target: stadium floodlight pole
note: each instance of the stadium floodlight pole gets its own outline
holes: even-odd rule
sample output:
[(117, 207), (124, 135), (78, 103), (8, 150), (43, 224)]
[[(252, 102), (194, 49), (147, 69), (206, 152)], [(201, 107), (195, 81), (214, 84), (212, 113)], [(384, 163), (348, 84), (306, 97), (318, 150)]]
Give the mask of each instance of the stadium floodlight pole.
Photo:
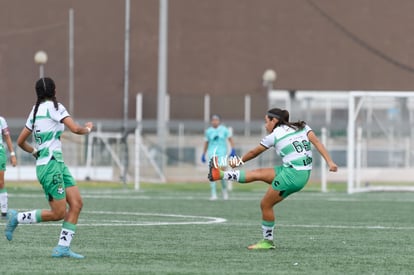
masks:
[(128, 159), (127, 139), (128, 129), (128, 114), (129, 92), (129, 62), (130, 40), (130, 0), (125, 0), (125, 31), (124, 54), (124, 100), (123, 129), (123, 137), (125, 140), (125, 156), (123, 164), (122, 180), (125, 185), (127, 181)]
[(129, 86), (129, 61), (130, 27), (130, 0), (125, 0), (125, 31), (124, 54), (124, 103), (123, 125), (123, 129), (126, 133), (127, 130), (128, 112), (128, 108)]
[(74, 9), (70, 7), (69, 12), (69, 85), (68, 89), (69, 97), (69, 112), (73, 117), (74, 115)]
[(44, 77), (44, 65), (47, 63), (48, 57), (45, 51), (39, 50), (41, 51), (36, 52), (34, 58), (35, 63), (39, 65), (39, 76), (40, 78)]
[(168, 18), (168, 0), (159, 0), (159, 38), (158, 61), (158, 88), (157, 111), (157, 133), (158, 145), (160, 149), (159, 156), (159, 162), (158, 164), (161, 172), (164, 173), (164, 155), (166, 143), (166, 115), (165, 115), (167, 88), (167, 61)]
[(276, 72), (272, 69), (267, 69), (263, 74), (262, 78), (263, 82), (263, 86), (267, 88), (268, 102), (268, 109), (272, 108), (271, 107), (271, 95), (270, 97), (271, 92), (273, 89), (273, 85), (276, 80), (277, 76)]

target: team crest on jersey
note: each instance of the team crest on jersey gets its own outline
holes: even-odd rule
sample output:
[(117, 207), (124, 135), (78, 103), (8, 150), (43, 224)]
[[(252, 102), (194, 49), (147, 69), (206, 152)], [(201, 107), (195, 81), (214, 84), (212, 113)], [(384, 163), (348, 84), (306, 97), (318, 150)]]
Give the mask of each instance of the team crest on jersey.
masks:
[(57, 190), (57, 193), (60, 194), (64, 194), (65, 191), (63, 187), (60, 185)]

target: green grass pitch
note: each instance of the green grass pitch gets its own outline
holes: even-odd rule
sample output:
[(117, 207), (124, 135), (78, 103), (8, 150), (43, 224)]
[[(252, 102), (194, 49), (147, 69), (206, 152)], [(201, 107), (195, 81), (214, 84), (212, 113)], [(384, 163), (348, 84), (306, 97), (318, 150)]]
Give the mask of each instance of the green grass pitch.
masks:
[[(277, 218), (275, 236), (276, 249), (271, 251), (248, 251), (246, 246), (261, 239), (260, 216), (260, 200), (267, 186), (261, 183), (246, 185), (234, 184), (228, 201), (209, 201), (209, 184), (143, 184), (140, 192), (133, 191), (131, 185), (126, 186), (104, 183), (78, 183), (85, 203), (72, 246), (73, 250), (86, 256), (84, 260), (66, 259), (54, 259), (50, 257), (52, 248), (56, 245), (61, 223), (45, 223), (33, 225), (19, 225), (15, 232), (13, 241), (7, 241), (4, 236), (0, 238), (0, 274), (7, 274), (192, 274), (414, 274), (414, 193), (367, 193), (348, 195), (343, 191), (344, 187), (340, 185), (328, 187), (331, 191), (327, 193), (316, 192), (319, 186), (312, 184), (275, 207)], [(10, 208), (25, 210), (49, 207), (38, 183), (18, 183), (8, 182)], [(5, 226), (5, 219), (0, 219), (1, 235)]]

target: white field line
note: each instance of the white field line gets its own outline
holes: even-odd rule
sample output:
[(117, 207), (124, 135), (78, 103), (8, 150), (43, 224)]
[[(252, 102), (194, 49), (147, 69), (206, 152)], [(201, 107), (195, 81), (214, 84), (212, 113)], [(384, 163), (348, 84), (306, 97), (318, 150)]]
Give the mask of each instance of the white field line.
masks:
[[(176, 214), (156, 213), (128, 212), (106, 211), (83, 211), (82, 213), (95, 215), (96, 216), (103, 215), (105, 219), (81, 219), (77, 226), (87, 226), (94, 227), (105, 226), (109, 227), (126, 226), (150, 226), (173, 225), (197, 225), (220, 224), (227, 226), (242, 226), (249, 227), (251, 226), (260, 227), (260, 223), (228, 223), (226, 219), (218, 217), (187, 215)], [(338, 229), (361, 230), (404, 230), (413, 231), (414, 227), (371, 225), (331, 225), (309, 224), (277, 224), (277, 227), (306, 228)], [(164, 218), (176, 218), (181, 221), (141, 221), (138, 222), (130, 219), (122, 221), (121, 216), (155, 217)], [(49, 223), (41, 223), (35, 225), (37, 226), (61, 226), (61, 223), (55, 222), (51, 222)], [(118, 219), (111, 219), (107, 216), (116, 216)], [(0, 224), (5, 223), (5, 220), (1, 220)], [(182, 221), (184, 219), (189, 219), (189, 221)]]
[[(81, 211), (86, 214), (116, 216), (117, 220), (106, 217), (103, 219), (89, 219), (84, 221), (80, 218), (79, 226), (146, 226), (169, 225), (188, 225), (217, 224), (221, 223), (225, 225), (238, 226), (258, 226), (258, 223), (227, 223), (225, 219), (217, 217), (210, 217), (156, 213), (119, 212), (104, 211)], [(341, 229), (360, 230), (414, 230), (414, 227), (410, 227), (373, 225), (345, 225), (291, 224), (277, 224), (278, 227), (315, 228)], [(122, 195), (100, 194), (95, 193), (93, 194), (83, 194), (82, 198), (100, 199), (145, 200), (150, 199), (154, 200), (158, 199), (163, 200), (167, 199), (174, 200), (199, 200), (206, 197), (204, 195), (196, 196), (154, 196), (136, 195), (126, 196)], [(357, 201), (364, 202), (370, 202), (387, 201), (395, 203), (409, 202), (413, 202), (414, 200), (404, 199), (396, 201), (392, 199), (382, 198), (372, 199), (349, 197), (338, 197), (330, 196), (326, 197), (322, 194), (301, 194), (300, 196), (289, 198), (287, 200), (314, 200), (316, 196), (322, 201), (353, 202)], [(125, 220), (119, 219), (119, 215), (163, 217), (174, 218), (180, 219), (180, 221), (143, 221)], [(43, 192), (38, 194), (9, 194), (9, 197), (34, 198), (44, 198)], [(228, 200), (237, 200), (244, 201), (261, 199), (255, 193), (254, 196), (240, 196), (236, 198), (231, 198)], [(50, 226), (61, 226), (61, 223), (55, 223), (42, 223), (37, 225)], [(6, 222), (0, 219), (0, 225)], [(184, 219), (192, 219), (189, 221), (181, 221)]]
[[(227, 220), (223, 218), (217, 217), (200, 216), (175, 214), (155, 213), (127, 212), (107, 211), (81, 211), (85, 214), (100, 215), (104, 215), (105, 217), (114, 216), (118, 219), (110, 219), (106, 218), (103, 220), (96, 220), (85, 219), (85, 224), (81, 219), (77, 226), (149, 226), (172, 225), (202, 225), (222, 223), (226, 222)], [(127, 217), (136, 216), (158, 217), (162, 220), (162, 218), (176, 218), (177, 221), (135, 221), (130, 218), (124, 220), (120, 219), (120, 216), (129, 216)], [(53, 222), (49, 223), (40, 223), (34, 225), (38, 226), (61, 226), (62, 223)], [(181, 221), (186, 219), (189, 221)]]
[[(389, 226), (373, 225), (329, 225), (307, 224), (277, 224), (276, 227), (280, 227), (303, 228), (316, 228), (339, 229), (362, 230), (414, 230), (414, 227)], [(254, 226), (261, 227), (260, 223), (254, 223), (256, 224), (248, 223), (227, 223), (224, 225), (237, 226)]]
[[(100, 194), (96, 193), (82, 193), (82, 197), (85, 199), (89, 198), (92, 199), (102, 199), (125, 200), (200, 200), (208, 200), (209, 196), (204, 194), (196, 195), (183, 196), (145, 195), (137, 194), (137, 195), (129, 193), (125, 195), (104, 193)], [(314, 201), (316, 198), (322, 201), (343, 202), (386, 202), (401, 203), (414, 202), (414, 198), (400, 198), (397, 200), (394, 198), (377, 198), (355, 197), (353, 195), (349, 195), (337, 197), (327, 194), (319, 196), (320, 195), (302, 194), (294, 195), (285, 200), (304, 201)], [(229, 201), (256, 201), (261, 199), (264, 194), (253, 193), (255, 194), (243, 195), (239, 194), (235, 197), (230, 196)], [(31, 198), (44, 198), (44, 194), (40, 192), (37, 194), (9, 194), (8, 197)]]

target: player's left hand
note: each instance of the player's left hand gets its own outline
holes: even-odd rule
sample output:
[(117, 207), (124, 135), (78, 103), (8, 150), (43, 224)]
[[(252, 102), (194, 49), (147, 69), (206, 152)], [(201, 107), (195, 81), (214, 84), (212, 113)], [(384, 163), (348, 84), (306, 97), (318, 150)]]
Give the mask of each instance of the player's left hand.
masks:
[(16, 156), (11, 156), (10, 159), (10, 161), (13, 167), (15, 167), (17, 164), (17, 160)]

